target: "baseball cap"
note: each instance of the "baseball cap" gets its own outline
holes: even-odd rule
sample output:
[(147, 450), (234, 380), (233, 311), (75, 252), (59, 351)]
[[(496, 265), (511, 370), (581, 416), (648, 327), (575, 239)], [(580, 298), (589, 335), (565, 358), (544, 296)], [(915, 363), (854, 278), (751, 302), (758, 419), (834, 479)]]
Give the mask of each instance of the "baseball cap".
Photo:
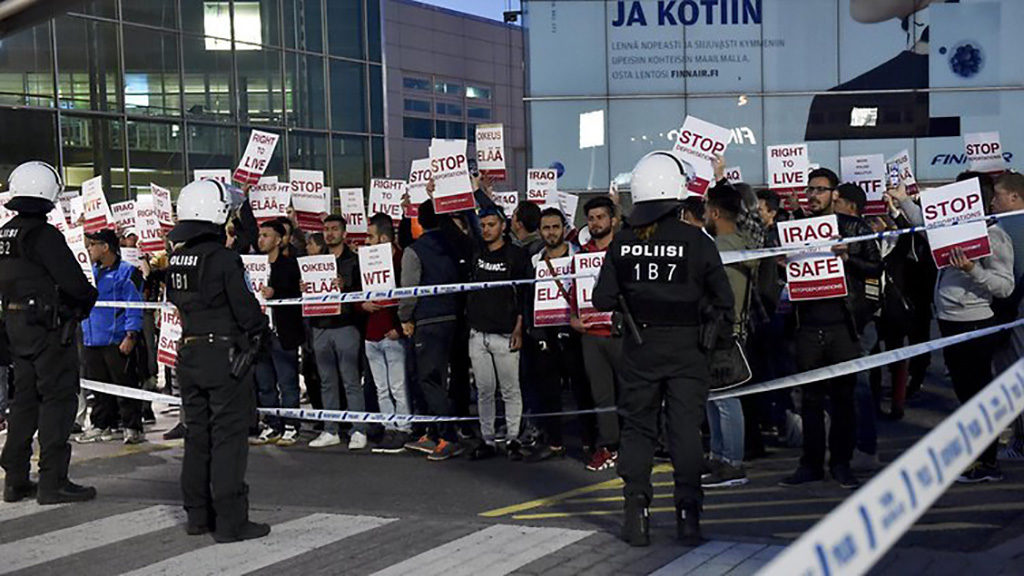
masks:
[(84, 236), (90, 240), (107, 244), (112, 250), (117, 250), (120, 244), (119, 239), (116, 233), (113, 229), (105, 228), (93, 233), (89, 233)]

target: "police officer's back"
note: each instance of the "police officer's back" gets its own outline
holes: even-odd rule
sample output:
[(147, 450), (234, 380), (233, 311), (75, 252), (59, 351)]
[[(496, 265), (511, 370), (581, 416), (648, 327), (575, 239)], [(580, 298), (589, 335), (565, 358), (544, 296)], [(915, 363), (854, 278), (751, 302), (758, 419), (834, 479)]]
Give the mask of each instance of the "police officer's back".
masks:
[(16, 168), (9, 178), (12, 195), (6, 206), (19, 214), (0, 229), (0, 292), (14, 370), (14, 398), (11, 404), (9, 432), (0, 461), (6, 471), (4, 500), (11, 503), (36, 494), (37, 488), (29, 479), (33, 435), (38, 431), (40, 447), (38, 501), (47, 504), (88, 500), (95, 497), (95, 488), (80, 486), (69, 481), (68, 472), (71, 450), (68, 440), (75, 417), (79, 387), (79, 359), (74, 338), (78, 322), (88, 315), (97, 298), (97, 290), (88, 282), (62, 234), (45, 219), (62, 187), (59, 175), (53, 167), (41, 162), (29, 162)]
[(252, 361), (267, 326), (267, 320), (249, 287), (240, 256), (225, 247), (224, 227), (232, 207), (232, 195), (226, 187), (215, 181), (197, 181), (183, 188), (178, 201), (179, 222), (168, 236), (171, 242), (184, 244), (171, 255), (166, 276), (168, 299), (177, 306), (183, 324), (183, 336), (179, 346), (177, 370), (181, 389), (186, 428), (185, 451), (181, 481), (190, 535), (212, 531), (217, 542), (229, 542), (261, 537), (269, 533), (269, 525), (252, 523), (248, 519), (248, 488), (244, 481), (248, 450), (247, 438), (249, 423), (255, 407)]
[[(678, 536), (688, 544), (701, 539), (698, 522), (702, 497), (700, 482), (701, 445), (700, 428), (710, 383), (707, 347), (719, 344), (703, 342), (701, 326), (731, 326), (733, 296), (714, 241), (698, 228), (680, 222), (679, 213), (690, 167), (670, 152), (656, 152), (642, 158), (633, 171), (631, 188), (634, 205), (628, 228), (617, 234), (608, 250), (592, 299), (598, 311), (620, 310), (634, 325), (624, 340), (618, 407), (623, 420), (618, 469), (624, 480), (625, 514), (622, 537), (634, 546), (649, 544), (648, 506), (653, 496), (650, 474), (658, 435), (658, 415), (664, 400), (668, 429), (668, 447), (673, 462)], [(714, 331), (702, 331), (709, 338)], [(701, 309), (702, 302), (711, 312)]]

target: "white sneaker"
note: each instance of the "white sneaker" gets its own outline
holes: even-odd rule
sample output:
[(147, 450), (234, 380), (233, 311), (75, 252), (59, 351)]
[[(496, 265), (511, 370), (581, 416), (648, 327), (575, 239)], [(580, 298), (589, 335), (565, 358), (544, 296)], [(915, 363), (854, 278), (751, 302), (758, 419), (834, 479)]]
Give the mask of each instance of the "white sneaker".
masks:
[(146, 439), (145, 435), (142, 431), (130, 429), (126, 429), (124, 435), (124, 444), (129, 445), (145, 443)]
[(339, 435), (324, 431), (316, 438), (309, 443), (309, 447), (314, 448), (322, 448), (339, 445), (341, 442)]
[(76, 443), (92, 443), (104, 441), (103, 437), (110, 434), (109, 429), (94, 428), (90, 428), (78, 436), (74, 439)]
[(290, 427), (286, 427), (284, 432), (280, 439), (276, 442), (278, 446), (289, 446), (293, 445), (297, 442), (299, 433), (297, 429), (289, 426)]
[(357, 431), (351, 434), (348, 446), (348, 450), (361, 450), (367, 448), (367, 438), (365, 434), (361, 432)]

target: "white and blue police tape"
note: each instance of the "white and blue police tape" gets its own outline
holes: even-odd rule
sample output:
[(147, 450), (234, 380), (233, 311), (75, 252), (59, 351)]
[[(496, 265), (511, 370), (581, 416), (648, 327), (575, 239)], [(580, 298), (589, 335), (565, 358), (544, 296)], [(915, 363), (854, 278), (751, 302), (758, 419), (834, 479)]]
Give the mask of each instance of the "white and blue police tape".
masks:
[(978, 456), (1024, 409), (1024, 359), (1020, 359), (914, 445), (783, 551), (758, 573), (764, 576), (832, 576), (864, 574), (897, 542)]
[(858, 358), (789, 376), (711, 394), (709, 399), (717, 400), (760, 393), (799, 386), (827, 379), (873, 369), (970, 340), (990, 335), (1002, 331), (1024, 326), (1024, 318), (1007, 323), (955, 335), (949, 336), (872, 355)]

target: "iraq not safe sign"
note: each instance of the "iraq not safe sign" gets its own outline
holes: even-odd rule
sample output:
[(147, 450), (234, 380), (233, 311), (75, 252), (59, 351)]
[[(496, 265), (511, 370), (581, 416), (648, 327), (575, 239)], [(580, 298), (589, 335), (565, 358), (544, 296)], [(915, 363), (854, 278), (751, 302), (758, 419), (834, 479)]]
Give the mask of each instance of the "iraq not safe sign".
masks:
[[(795, 301), (825, 299), (847, 296), (847, 288), (843, 260), (824, 247), (822, 250), (796, 254), (789, 256), (786, 263), (786, 276), (790, 300)], [(810, 243), (826, 242), (840, 237), (836, 215), (830, 215), (778, 223), (781, 245), (785, 247), (800, 247)]]

